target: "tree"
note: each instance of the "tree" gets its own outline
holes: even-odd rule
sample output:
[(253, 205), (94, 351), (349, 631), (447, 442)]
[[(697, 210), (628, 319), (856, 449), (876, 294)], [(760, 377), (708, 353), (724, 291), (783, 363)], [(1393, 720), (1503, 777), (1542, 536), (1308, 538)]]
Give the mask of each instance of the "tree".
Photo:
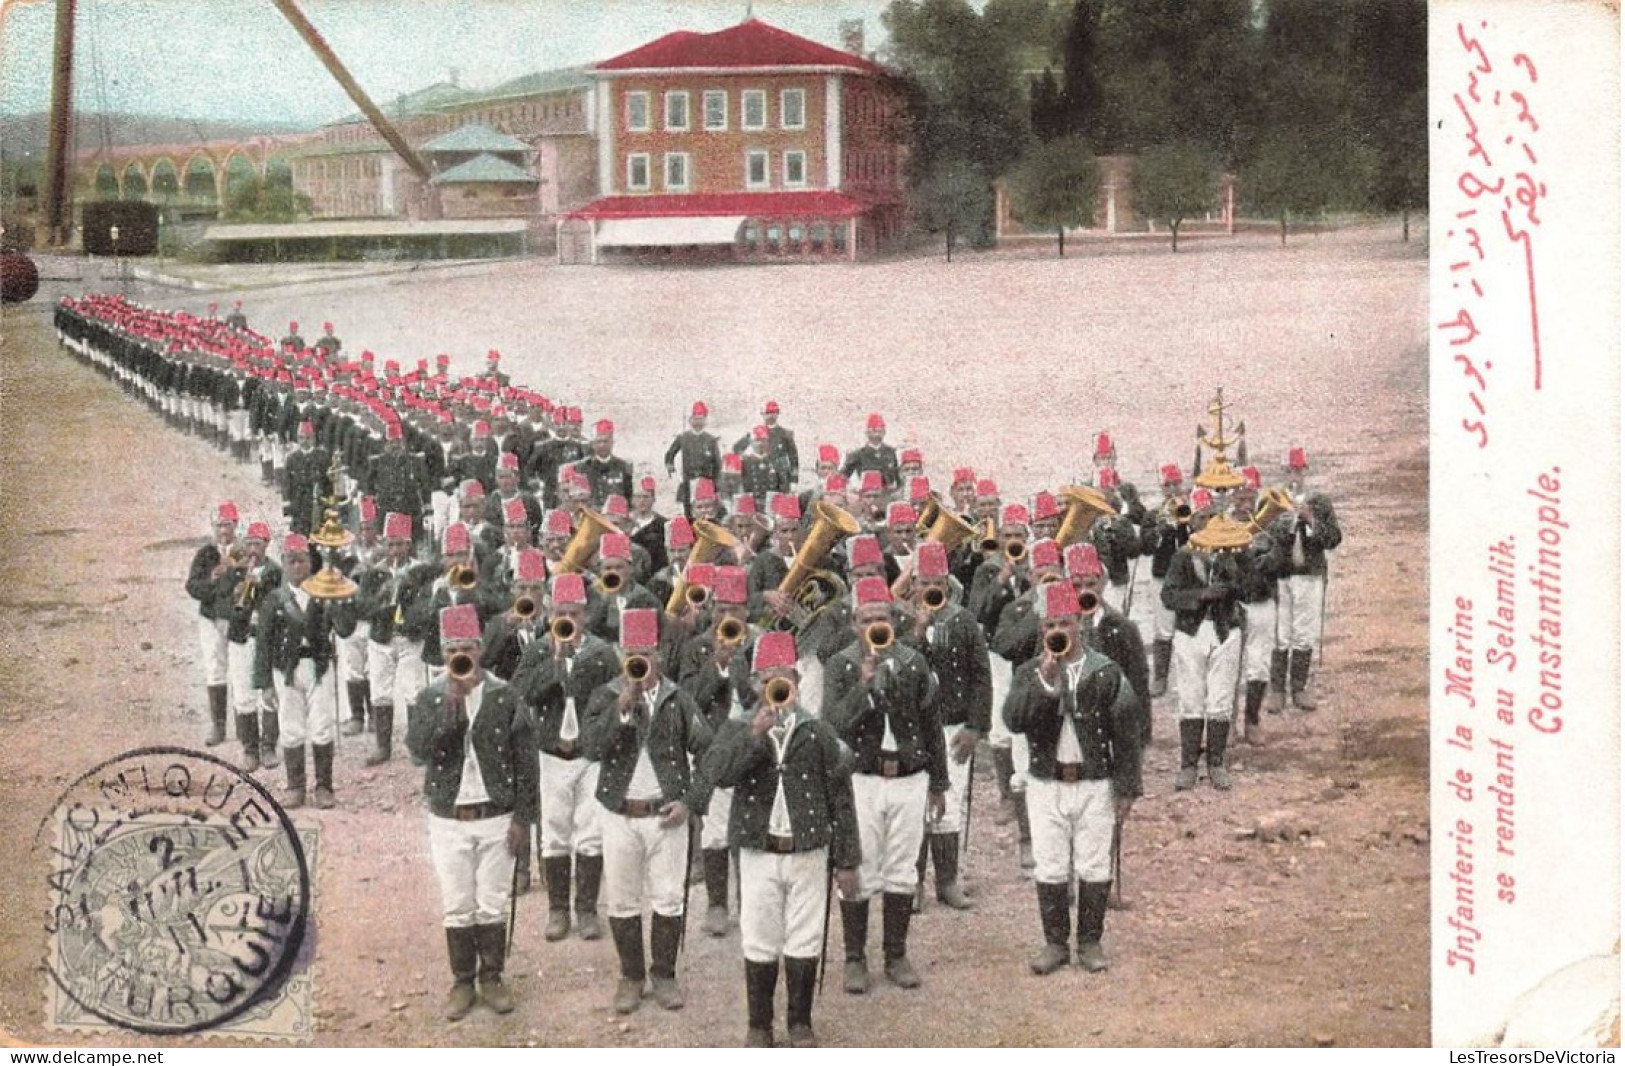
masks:
[(1351, 63), (1358, 76), (1355, 110), (1361, 136), (1376, 148), (1376, 165), (1369, 196), (1373, 207), (1402, 214), (1402, 240), (1409, 240), (1409, 213), (1427, 206), (1428, 154), (1427, 103), (1427, 7), (1424, 0), (1373, 0), (1354, 8), (1350, 47)]
[(992, 209), (990, 184), (985, 174), (972, 165), (962, 161), (940, 161), (936, 170), (924, 177), (914, 188), (914, 212), (917, 219), (931, 232), (939, 232), (944, 235), (946, 260), (950, 262), (957, 237), (966, 233), (976, 234), (986, 224)]
[(1286, 244), (1289, 218), (1320, 215), (1329, 209), (1355, 206), (1367, 187), (1375, 164), (1374, 151), (1347, 136), (1347, 131), (1335, 127), (1284, 128), (1270, 132), (1253, 153), (1241, 173), (1241, 187), (1245, 204), (1280, 222), (1281, 244)]
[(1148, 148), (1136, 159), (1133, 180), (1136, 211), (1144, 217), (1165, 222), (1172, 233), (1172, 250), (1177, 253), (1179, 228), (1184, 220), (1205, 212), (1212, 207), (1215, 196), (1214, 167), (1205, 150), (1191, 141)]
[(1099, 179), (1095, 160), (1086, 142), (1077, 137), (1067, 137), (1045, 142), (1035, 142), (1011, 176), (1011, 192), (1017, 213), (1023, 222), (1036, 226), (1052, 227), (1056, 230), (1059, 256), (1064, 258), (1065, 228), (1090, 225), (1095, 214)]

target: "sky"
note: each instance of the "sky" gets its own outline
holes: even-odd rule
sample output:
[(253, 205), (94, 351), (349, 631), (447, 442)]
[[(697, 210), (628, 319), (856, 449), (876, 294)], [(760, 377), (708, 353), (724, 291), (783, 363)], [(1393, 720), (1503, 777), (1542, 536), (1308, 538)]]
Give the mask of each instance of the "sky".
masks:
[[(839, 46), (839, 22), (846, 18), (864, 18), (867, 48), (874, 51), (884, 40), (879, 18), (886, 0), (407, 0), (299, 0), (299, 6), (368, 94), (380, 103), (455, 75), (464, 88), (483, 89), (526, 73), (598, 62), (677, 29), (711, 32), (741, 21), (747, 14), (828, 45)], [(120, 111), (203, 120), (292, 123), (310, 128), (356, 112), (356, 107), (269, 0), (77, 0), (74, 103), (79, 110)], [(0, 113), (19, 114), (48, 109), (55, 0), (0, 0)]]

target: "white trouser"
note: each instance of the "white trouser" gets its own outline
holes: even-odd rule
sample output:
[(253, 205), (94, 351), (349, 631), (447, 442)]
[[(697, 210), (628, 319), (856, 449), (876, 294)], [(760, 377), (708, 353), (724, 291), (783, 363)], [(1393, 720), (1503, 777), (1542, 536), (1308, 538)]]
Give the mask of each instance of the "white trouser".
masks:
[(1243, 641), (1243, 681), (1269, 681), (1272, 652), (1275, 646), (1277, 614), (1276, 603), (1272, 598), (1259, 602), (1245, 604), (1246, 620)]
[(820, 716), (824, 683), (824, 664), (813, 654), (807, 654), (798, 660), (797, 667), (800, 679), (797, 698), (800, 709), (809, 715), (816, 717)]
[(334, 701), (333, 676), (331, 670), (317, 681), (314, 662), (308, 659), (301, 659), (294, 673), (293, 683), (287, 683), (283, 671), (273, 671), (273, 680), (278, 699), (280, 742), (284, 748), (302, 748), (306, 742), (316, 746), (333, 744), (335, 738), (336, 706)]
[(953, 755), (952, 740), (964, 727), (960, 725), (943, 726), (944, 744), (948, 752), (947, 761), (949, 789), (945, 797), (944, 815), (928, 827), (930, 833), (959, 833), (963, 824), (963, 806), (970, 773), (970, 759), (958, 763)]
[(1169, 641), (1175, 638), (1175, 611), (1163, 604), (1162, 595), (1164, 581), (1160, 578), (1152, 578), (1148, 598), (1151, 608), (1152, 633), (1154, 641)]
[(922, 772), (905, 777), (889, 778), (867, 774), (854, 774), (852, 780), (861, 848), (858, 898), (865, 901), (881, 893), (913, 893), (918, 883), (917, 861), (923, 838), (929, 774)]
[(994, 747), (1009, 747), (1013, 735), (1004, 720), (1003, 709), (1011, 687), (1013, 672), (1013, 665), (1001, 655), (989, 651), (990, 676), (992, 696), (992, 721), (988, 736), (989, 744)]
[(739, 853), (741, 944), (745, 960), (753, 962), (775, 962), (782, 956), (793, 958), (817, 958), (822, 954), (824, 913), (828, 889), (827, 848), (781, 855), (744, 848)]
[(603, 842), (601, 822), (605, 812), (595, 798), (601, 763), (583, 758), (567, 760), (544, 752), (539, 754), (539, 766), (541, 797), (541, 856), (545, 858), (574, 855), (596, 856), (602, 853)]
[(727, 849), (728, 845), (728, 830), (733, 798), (733, 788), (718, 788), (713, 791), (708, 811), (703, 819), (700, 837), (701, 850)]
[(368, 646), (370, 642), (370, 622), (362, 621), (357, 623), (354, 631), (349, 637), (341, 638), (338, 643), (338, 659), (343, 681), (347, 684), (369, 680), (368, 661), (369, 657)]
[(1319, 651), (1321, 620), (1327, 579), (1317, 575), (1294, 575), (1278, 580), (1279, 608), (1277, 646), (1284, 649)]
[(273, 465), (278, 470), (285, 468), (286, 457), (289, 450), (289, 445), (278, 436), (273, 433), (271, 440)]
[(661, 828), (659, 816), (634, 818), (602, 809), (600, 813), (604, 863), (604, 887), (606, 912), (610, 918), (640, 917), (647, 902), (653, 913), (668, 917), (679, 917), (683, 912), (683, 887), (688, 858), (689, 831), (686, 824), (671, 828)]
[(429, 848), (441, 893), (444, 927), (464, 928), (506, 923), (515, 861), (507, 846), (507, 833), (513, 816), (505, 815), (466, 822), (430, 815), (428, 819)]
[(236, 715), (251, 715), (257, 713), (259, 704), (258, 695), (252, 684), (254, 648), (249, 642), (238, 643), (227, 641), (227, 669), (228, 705)]
[(223, 620), (212, 620), (199, 617), (197, 627), (200, 661), (204, 676), (204, 682), (207, 687), (214, 687), (228, 684), (227, 622)]
[(270, 463), (275, 465), (275, 448), (273, 436), (269, 433), (262, 432), (258, 437), (258, 458), (261, 463)]
[(451, 509), (452, 495), (440, 490), (431, 491), (432, 526), (431, 530), (435, 543), (439, 543), (442, 535), (449, 524), (449, 516)]
[(369, 639), (367, 650), (367, 674), (373, 701), (380, 704), (390, 704), (401, 709), (408, 708), (427, 682), (426, 671), (423, 663), (421, 642), (415, 642), (397, 634), (387, 643)]
[(1034, 877), (1038, 883), (1059, 884), (1071, 881), (1100, 882), (1111, 880), (1110, 848), (1115, 822), (1115, 807), (1112, 783), (1107, 779), (1065, 783), (1034, 778), (1029, 780), (1026, 797), (1032, 833), (1032, 845), (1035, 864)]
[(237, 442), (250, 440), (249, 427), (249, 414), (247, 409), (230, 409), (226, 414), (226, 426), (230, 440)]
[(1173, 643), (1173, 684), (1176, 696), (1176, 719), (1207, 719), (1229, 721), (1233, 713), (1236, 686), (1241, 663), (1241, 634), (1239, 628), (1232, 627), (1223, 642), (1219, 641), (1214, 625), (1210, 620), (1204, 620), (1194, 636), (1176, 632)]

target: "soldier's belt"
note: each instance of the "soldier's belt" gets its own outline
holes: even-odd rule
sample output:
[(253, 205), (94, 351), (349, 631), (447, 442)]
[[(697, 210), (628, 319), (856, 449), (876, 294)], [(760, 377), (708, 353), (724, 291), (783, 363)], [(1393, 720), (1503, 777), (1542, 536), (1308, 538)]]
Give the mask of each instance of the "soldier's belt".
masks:
[(623, 801), (619, 813), (628, 818), (637, 818), (650, 817), (658, 815), (663, 804), (663, 800), (638, 800), (628, 799)]
[(1075, 783), (1085, 779), (1083, 763), (1057, 763), (1055, 767), (1055, 780), (1062, 783)]
[(451, 817), (455, 820), (461, 822), (484, 820), (512, 814), (512, 809), (502, 807), (492, 803), (481, 803), (459, 805), (453, 808)]
[(551, 750), (544, 749), (545, 753), (561, 760), (574, 760), (582, 756), (578, 742), (559, 740)]
[(772, 853), (789, 854), (795, 852), (795, 844), (793, 836), (783, 836), (768, 834), (766, 838), (766, 845), (764, 850)]

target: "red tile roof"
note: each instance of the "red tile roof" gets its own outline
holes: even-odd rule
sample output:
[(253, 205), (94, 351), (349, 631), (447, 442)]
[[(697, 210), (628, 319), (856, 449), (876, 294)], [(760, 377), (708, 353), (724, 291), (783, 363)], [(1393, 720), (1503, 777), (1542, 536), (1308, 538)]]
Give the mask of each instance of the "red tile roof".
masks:
[(595, 220), (660, 217), (694, 217), (725, 216), (850, 218), (863, 214), (870, 206), (840, 192), (817, 190), (789, 192), (746, 192), (713, 194), (617, 196), (606, 197), (564, 214), (566, 218)]
[(825, 67), (837, 66), (875, 75), (886, 75), (885, 69), (866, 59), (793, 34), (756, 19), (751, 19), (713, 34), (679, 30), (596, 65), (602, 71), (686, 68)]

